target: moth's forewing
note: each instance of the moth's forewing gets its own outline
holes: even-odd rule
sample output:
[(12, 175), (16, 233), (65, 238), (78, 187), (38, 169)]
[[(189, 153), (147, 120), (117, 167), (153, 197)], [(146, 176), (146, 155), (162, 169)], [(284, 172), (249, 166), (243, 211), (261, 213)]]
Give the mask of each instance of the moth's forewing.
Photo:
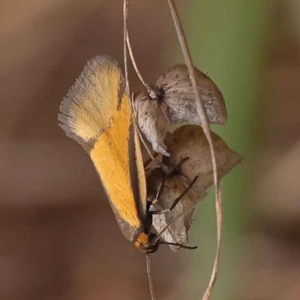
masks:
[(60, 125), (66, 134), (81, 144), (89, 155), (101, 180), (106, 193), (124, 236), (131, 241), (142, 231), (146, 208), (146, 184), (140, 146), (136, 131), (132, 121), (131, 108), (129, 98), (125, 91), (124, 79), (116, 61), (107, 56), (98, 56), (87, 63), (82, 73), (61, 103), (59, 117)]

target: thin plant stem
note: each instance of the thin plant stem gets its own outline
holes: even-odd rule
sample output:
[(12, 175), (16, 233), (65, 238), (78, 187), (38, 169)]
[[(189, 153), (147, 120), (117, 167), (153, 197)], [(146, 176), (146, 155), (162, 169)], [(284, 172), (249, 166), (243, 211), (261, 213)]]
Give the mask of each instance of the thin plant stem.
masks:
[[(126, 89), (127, 96), (128, 95), (130, 95), (130, 90), (128, 72), (127, 50), (128, 25), (128, 16), (129, 0), (124, 0), (123, 5), (123, 12), (124, 32), (124, 61)], [(146, 256), (146, 265), (147, 275), (150, 292), (151, 300), (155, 300), (155, 297), (151, 272), (150, 257), (148, 253)], [(134, 103), (131, 102), (133, 111), (133, 121), (136, 129), (141, 139), (141, 134), (138, 129), (138, 126), (136, 120), (136, 113), (134, 109)]]
[(216, 158), (209, 125), (207, 116), (205, 112), (203, 103), (200, 96), (197, 84), (194, 67), (192, 61), (190, 53), (185, 36), (179, 17), (177, 9), (174, 0), (168, 0), (168, 2), (173, 20), (176, 31), (181, 48), (189, 73), (196, 100), (196, 109), (205, 135), (208, 141), (211, 155), (213, 170), (213, 174), (215, 189), (215, 204), (216, 208), (217, 230), (217, 246), (213, 269), (209, 283), (207, 288), (201, 300), (208, 300), (212, 292), (217, 277), (219, 265), (220, 255), (220, 250), (222, 231), (222, 224), (223, 220), (222, 213), (222, 198), (219, 181), (217, 169), (217, 165)]
[(136, 73), (139, 79), (147, 91), (148, 94), (150, 98), (155, 99), (157, 98), (157, 94), (145, 81), (143, 77), (140, 72), (135, 59), (131, 45), (129, 35), (128, 29), (127, 31), (127, 35), (126, 40), (130, 57), (132, 63)]
[(156, 299), (155, 296), (154, 292), (152, 276), (151, 275), (151, 265), (150, 256), (148, 253), (146, 256), (146, 266), (148, 281), (149, 285), (150, 293), (151, 300), (155, 300)]

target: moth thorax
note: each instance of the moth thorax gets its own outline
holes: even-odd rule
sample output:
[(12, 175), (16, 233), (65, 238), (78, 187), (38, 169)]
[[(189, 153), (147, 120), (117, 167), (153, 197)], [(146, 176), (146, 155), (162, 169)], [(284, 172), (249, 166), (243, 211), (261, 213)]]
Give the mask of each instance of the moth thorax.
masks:
[(134, 244), (137, 249), (144, 253), (153, 253), (157, 251), (159, 244), (160, 243), (157, 243), (153, 244), (154, 239), (156, 238), (156, 234), (150, 233), (149, 234), (142, 232), (138, 237)]

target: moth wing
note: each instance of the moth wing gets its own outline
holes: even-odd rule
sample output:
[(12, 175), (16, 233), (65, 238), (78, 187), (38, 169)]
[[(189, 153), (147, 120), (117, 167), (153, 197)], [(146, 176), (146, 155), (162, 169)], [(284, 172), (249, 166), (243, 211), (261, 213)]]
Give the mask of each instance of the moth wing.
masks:
[(145, 218), (146, 202), (146, 186), (142, 155), (136, 130), (133, 124), (129, 98), (125, 91), (124, 78), (116, 61), (107, 56), (98, 56), (88, 62), (83, 71), (60, 105), (59, 121), (62, 128), (68, 136), (80, 143), (89, 155), (99, 175), (121, 230), (125, 237), (132, 242), (143, 229), (143, 222)]

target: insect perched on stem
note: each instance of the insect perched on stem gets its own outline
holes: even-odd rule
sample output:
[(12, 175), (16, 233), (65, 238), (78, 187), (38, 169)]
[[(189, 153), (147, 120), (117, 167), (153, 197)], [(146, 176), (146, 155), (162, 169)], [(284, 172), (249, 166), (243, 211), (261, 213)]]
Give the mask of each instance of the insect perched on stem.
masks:
[[(80, 76), (61, 103), (59, 117), (60, 125), (67, 135), (82, 145), (85, 150), (89, 155), (101, 180), (122, 233), (129, 241), (134, 243), (135, 247), (145, 253), (152, 253), (156, 251), (160, 243), (152, 226), (151, 202), (147, 200), (146, 181), (141, 149), (139, 138), (134, 124), (129, 96), (125, 92), (124, 78), (116, 61), (107, 56), (98, 56), (88, 62)], [(181, 247), (190, 248), (183, 245)]]
[[(211, 278), (202, 300), (209, 300), (218, 272), (222, 223), (222, 206), (219, 179), (241, 161), (240, 157), (228, 148), (221, 138), (212, 133), (209, 127), (211, 123), (226, 124), (227, 114), (223, 96), (211, 79), (193, 66), (176, 8), (173, 0), (168, 0), (169, 6), (186, 64), (175, 66), (161, 76), (152, 87), (146, 84), (139, 71), (132, 52), (127, 25), (129, 0), (124, 0), (124, 54), (125, 74), (124, 78), (117, 62), (108, 56), (98, 56), (88, 62), (82, 73), (61, 104), (59, 117), (60, 125), (68, 136), (81, 144), (90, 157), (100, 178), (119, 226), (126, 239), (133, 243), (137, 249), (146, 254), (147, 270), (151, 299), (155, 299), (150, 268), (149, 254), (155, 252), (160, 244), (169, 244), (174, 251), (179, 247), (190, 249), (197, 248), (186, 246), (187, 235), (195, 206), (206, 194), (207, 189), (213, 184), (215, 185), (217, 225), (217, 249)], [(130, 99), (128, 72), (127, 49), (137, 74), (146, 89), (145, 93), (139, 93)], [(140, 142), (141, 140), (149, 155), (161, 167), (148, 173), (146, 178)], [(168, 136), (170, 125), (184, 122), (194, 123), (201, 126), (185, 127)], [(152, 154), (152, 150), (163, 155), (162, 161), (158, 161)], [(204, 156), (199, 161), (199, 152)], [(185, 163), (190, 156), (189, 163)]]

